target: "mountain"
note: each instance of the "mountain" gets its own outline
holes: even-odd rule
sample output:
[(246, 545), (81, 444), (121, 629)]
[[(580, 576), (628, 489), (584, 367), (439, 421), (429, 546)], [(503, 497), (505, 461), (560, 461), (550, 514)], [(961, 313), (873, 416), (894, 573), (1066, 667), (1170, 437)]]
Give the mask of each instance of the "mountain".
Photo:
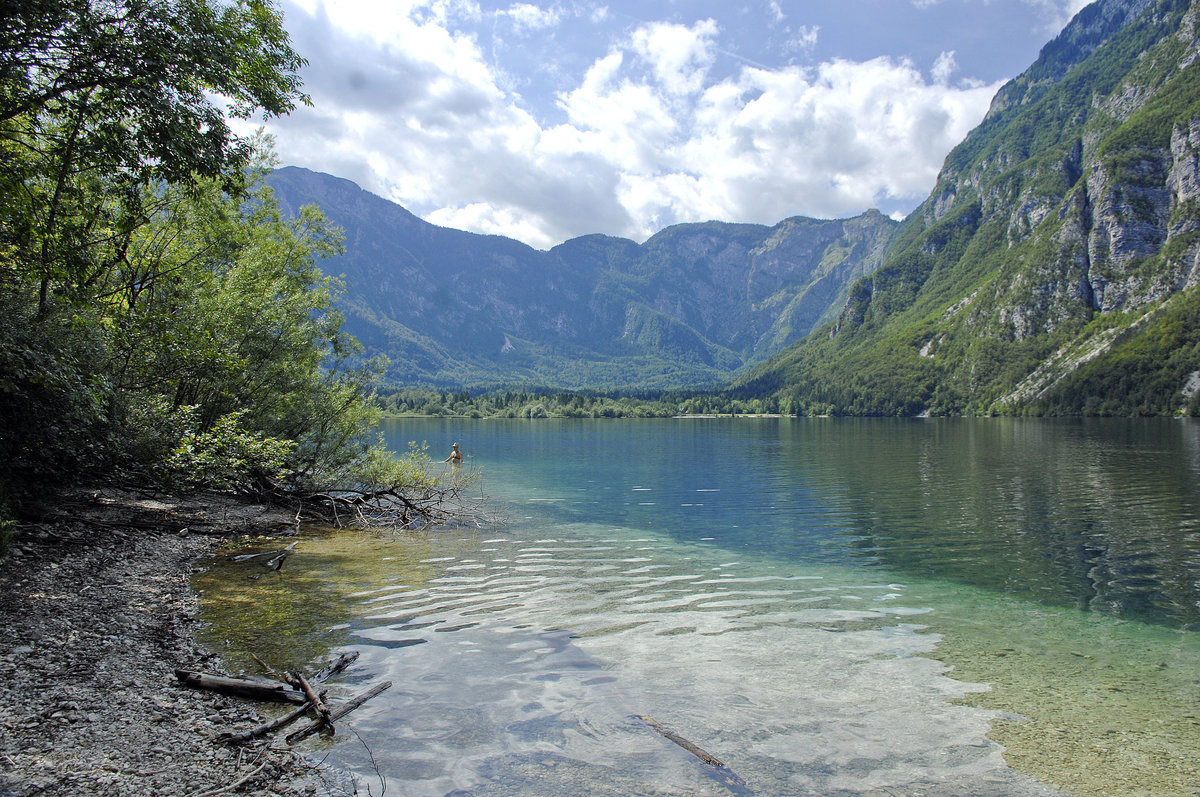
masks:
[(722, 384), (747, 366), (783, 349), (837, 314), (853, 281), (876, 270), (899, 224), (874, 210), (849, 220), (788, 219), (772, 226), (710, 222), (669, 226), (643, 243), (592, 234), (568, 241), (548, 251), (538, 251), (514, 240), (437, 227), (348, 181), (289, 166), (269, 174), (268, 181), (285, 212), (312, 203), (345, 232), (345, 254), (321, 264), (327, 273), (344, 276), (346, 290), (340, 304), (348, 328), (372, 354), (385, 353), (392, 363), (387, 376), (393, 383), (444, 386), (482, 386), (520, 383), (559, 388), (658, 388)]
[(903, 224), (880, 269), (856, 282), (838, 318), (800, 343), (744, 374), (734, 392), (749, 396), (775, 395), (799, 413), (891, 414), (1030, 413), (1149, 414), (1200, 413), (1200, 36), (1198, 4), (1173, 0), (1100, 0), (1084, 9), (1042, 52), (1031, 68), (999, 90), (984, 121), (947, 157), (932, 194)]

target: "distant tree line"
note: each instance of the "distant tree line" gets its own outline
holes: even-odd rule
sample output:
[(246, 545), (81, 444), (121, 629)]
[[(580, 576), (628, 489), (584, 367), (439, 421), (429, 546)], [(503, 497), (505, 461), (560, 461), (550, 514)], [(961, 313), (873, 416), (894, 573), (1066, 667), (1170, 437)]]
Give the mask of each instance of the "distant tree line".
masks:
[(487, 389), (476, 391), (415, 388), (380, 387), (376, 396), (377, 405), (388, 415), (401, 416), (495, 418), (657, 418), (692, 415), (790, 414), (788, 402), (775, 397), (738, 398), (723, 394), (668, 391), (597, 392), (591, 391), (558, 391), (545, 388)]

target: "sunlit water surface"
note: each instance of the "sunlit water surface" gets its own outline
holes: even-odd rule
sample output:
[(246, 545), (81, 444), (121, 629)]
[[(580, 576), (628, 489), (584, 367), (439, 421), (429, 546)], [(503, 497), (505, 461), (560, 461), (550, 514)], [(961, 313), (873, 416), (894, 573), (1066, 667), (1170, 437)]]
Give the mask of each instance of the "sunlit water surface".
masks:
[[(476, 490), (503, 505), (507, 522), (497, 527), (403, 533), (305, 533), (280, 573), (217, 558), (198, 577), (209, 642), (251, 672), (254, 653), (277, 667), (314, 667), (336, 650), (355, 649), (362, 657), (332, 688), (339, 699), (386, 678), (395, 686), (359, 710), (332, 740), (306, 742), (375, 785), (400, 794), (908, 794), (949, 795), (1190, 794), (1200, 792), (1200, 644), (1192, 627), (1200, 618), (1200, 426), (1190, 422), (886, 421), (751, 419), (664, 421), (394, 421), (385, 428), (394, 447), (428, 440), (436, 453), (459, 441), (481, 478)], [(726, 764), (717, 769), (655, 731), (646, 716)]]

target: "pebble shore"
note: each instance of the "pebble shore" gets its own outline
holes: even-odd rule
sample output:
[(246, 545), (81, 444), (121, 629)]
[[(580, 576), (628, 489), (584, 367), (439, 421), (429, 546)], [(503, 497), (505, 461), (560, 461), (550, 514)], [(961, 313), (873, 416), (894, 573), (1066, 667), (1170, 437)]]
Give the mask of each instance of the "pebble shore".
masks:
[(358, 794), (350, 776), (321, 768), (279, 739), (232, 747), (216, 741), (221, 731), (246, 729), (263, 721), (254, 703), (179, 686), (174, 669), (222, 670), (220, 659), (195, 643), (197, 598), (188, 585), (194, 561), (217, 544), (239, 534), (278, 531), (289, 519), (268, 509), (219, 498), (188, 500), (95, 492), (75, 495), (39, 521), (21, 524), (0, 566), (0, 796), (30, 797), (34, 795), (204, 797), (226, 794), (326, 797)]

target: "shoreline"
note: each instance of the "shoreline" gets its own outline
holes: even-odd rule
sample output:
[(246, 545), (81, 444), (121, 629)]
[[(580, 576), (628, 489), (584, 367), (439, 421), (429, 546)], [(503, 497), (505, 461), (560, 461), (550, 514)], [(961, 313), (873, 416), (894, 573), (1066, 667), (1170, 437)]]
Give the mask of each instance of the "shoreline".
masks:
[(149, 498), (112, 490), (74, 493), (55, 505), (40, 521), (22, 522), (0, 564), (0, 706), (0, 797), (153, 795), (189, 797), (246, 790), (286, 797), (329, 797), (356, 793), (351, 776), (318, 766), (279, 740), (232, 746), (214, 741), (219, 733), (261, 722), (257, 704), (179, 685), (174, 669), (224, 670), (219, 656), (196, 642), (198, 599), (189, 582), (197, 559), (226, 540), (240, 535), (278, 533), (292, 524), (284, 512), (219, 496)]

